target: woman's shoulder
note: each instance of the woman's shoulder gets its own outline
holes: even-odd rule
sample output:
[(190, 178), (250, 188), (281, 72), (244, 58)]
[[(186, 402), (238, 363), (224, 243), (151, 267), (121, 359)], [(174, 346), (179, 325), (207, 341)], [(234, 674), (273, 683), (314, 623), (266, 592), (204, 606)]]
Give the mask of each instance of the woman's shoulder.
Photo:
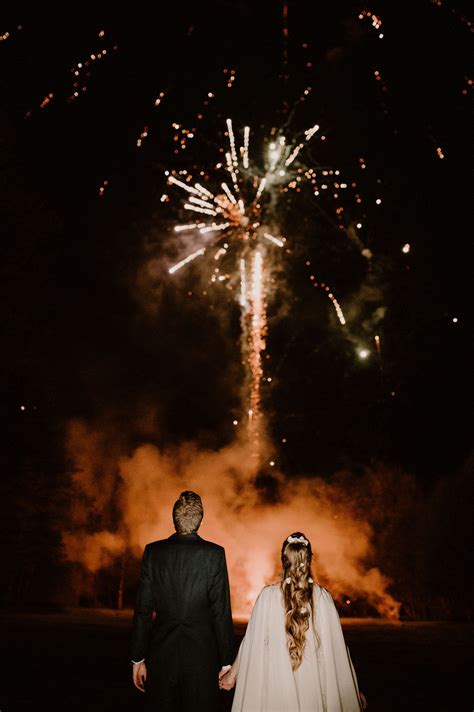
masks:
[(330, 592), (324, 587), (316, 583), (314, 583), (314, 589), (315, 593), (319, 596), (332, 598), (332, 596)]
[(330, 591), (324, 587), (314, 583), (314, 599), (316, 604), (320, 603), (323, 605), (329, 604), (331, 608), (334, 604), (335, 606), (333, 597)]
[(281, 583), (274, 583), (263, 587), (257, 597), (256, 602), (268, 602), (275, 599), (279, 599), (281, 596)]
[(267, 598), (273, 596), (275, 596), (281, 589), (281, 585), (278, 583), (273, 583), (275, 584), (271, 584), (264, 586), (260, 592), (259, 597), (262, 597)]

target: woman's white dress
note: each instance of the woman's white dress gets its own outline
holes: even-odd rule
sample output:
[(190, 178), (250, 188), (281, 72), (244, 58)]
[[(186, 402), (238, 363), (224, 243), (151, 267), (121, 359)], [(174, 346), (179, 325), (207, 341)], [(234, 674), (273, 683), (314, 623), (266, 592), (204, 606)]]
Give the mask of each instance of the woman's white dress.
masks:
[(239, 665), (232, 712), (360, 712), (361, 708), (356, 677), (344, 639), (339, 617), (330, 593), (325, 589), (315, 584), (313, 588), (316, 632), (319, 638), (319, 647), (315, 638), (311, 620), (306, 636), (306, 643), (303, 661), (299, 668), (293, 673), (287, 645), (283, 596), (279, 585), (267, 586), (260, 593), (254, 606), (245, 636), (239, 650)]

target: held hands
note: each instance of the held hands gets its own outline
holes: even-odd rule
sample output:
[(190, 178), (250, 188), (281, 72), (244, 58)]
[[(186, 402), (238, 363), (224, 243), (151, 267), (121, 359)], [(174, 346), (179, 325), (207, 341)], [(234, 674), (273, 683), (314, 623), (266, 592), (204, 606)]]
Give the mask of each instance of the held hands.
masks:
[(232, 689), (235, 685), (236, 681), (236, 674), (231, 668), (228, 672), (222, 671), (219, 674), (219, 685), (220, 689), (223, 689), (228, 691)]
[(145, 684), (147, 676), (147, 671), (145, 662), (139, 662), (141, 663), (133, 664), (132, 668), (133, 682), (136, 687), (142, 692), (145, 692)]

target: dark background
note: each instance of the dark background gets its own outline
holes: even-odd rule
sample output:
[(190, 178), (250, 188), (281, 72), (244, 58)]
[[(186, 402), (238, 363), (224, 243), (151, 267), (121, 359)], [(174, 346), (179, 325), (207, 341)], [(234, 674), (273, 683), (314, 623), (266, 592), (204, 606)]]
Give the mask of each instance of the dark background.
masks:
[[(65, 427), (71, 418), (108, 421), (129, 449), (145, 439), (162, 447), (188, 439), (216, 448), (234, 437), (232, 419), (239, 413), (241, 380), (237, 305), (216, 287), (202, 296), (204, 276), (192, 266), (176, 282), (150, 263), (182, 256), (172, 237), (172, 224), (180, 221), (180, 196), (167, 189), (163, 171), (172, 167), (212, 166), (224, 141), (225, 117), (232, 116), (235, 126), (252, 125), (254, 156), (271, 128), (287, 123), (289, 137), (317, 122), (328, 139), (305, 148), (305, 164), (337, 167), (348, 183), (357, 181), (361, 205), (350, 190), (345, 201), (345, 226), (361, 221), (360, 238), (374, 255), (369, 262), (337, 226), (333, 202), (304, 192), (279, 206), (279, 219), (292, 251), (281, 262), (281, 286), (270, 305), (267, 374), (274, 380), (263, 388), (268, 425), (284, 476), (330, 475), (346, 467), (356, 473), (377, 465), (411, 474), (423, 498), (435, 497), (438, 514), (448, 498), (446, 529), (455, 521), (460, 528), (447, 556), (466, 568), (464, 539), (471, 530), (460, 525), (469, 476), (471, 383), (470, 140), (469, 30), (461, 5), (381, 2), (369, 8), (382, 17), (383, 40), (355, 3), (288, 3), (288, 64), (282, 35), (282, 3), (216, 0), (197, 4), (126, 4), (122, 10), (82, 4), (77, 9), (45, 3), (36, 11), (20, 5), (2, 29), (12, 34), (0, 44), (1, 79), (0, 154), (2, 252), (0, 286), (2, 321), (1, 419), (5, 442), (2, 471), (3, 549), (9, 562), (4, 601), (33, 600), (31, 558), (42, 561), (51, 579), (63, 576), (55, 564), (59, 543), (58, 526), (68, 501), (68, 462), (64, 452)], [(86, 91), (73, 101), (73, 65), (105, 46), (109, 55), (92, 65)], [(330, 284), (350, 319), (342, 330), (325, 295), (312, 287), (306, 260), (315, 265), (319, 279)], [(173, 121), (199, 130), (186, 150), (174, 155)], [(374, 334), (381, 335), (382, 364), (374, 351)], [(372, 351), (368, 361), (360, 361), (356, 350), (365, 346)], [(455, 586), (467, 597), (466, 585), (456, 572)], [(145, 125), (149, 134), (139, 149), (135, 143)], [(225, 86), (232, 68), (237, 74), (233, 87)], [(313, 86), (307, 101), (298, 101), (307, 85)], [(159, 202), (164, 191), (173, 196), (170, 205)], [(160, 108), (153, 103), (161, 90), (166, 93)], [(154, 412), (145, 425), (139, 414)], [(208, 90), (216, 96), (205, 106)], [(464, 603), (455, 615), (466, 615)]]

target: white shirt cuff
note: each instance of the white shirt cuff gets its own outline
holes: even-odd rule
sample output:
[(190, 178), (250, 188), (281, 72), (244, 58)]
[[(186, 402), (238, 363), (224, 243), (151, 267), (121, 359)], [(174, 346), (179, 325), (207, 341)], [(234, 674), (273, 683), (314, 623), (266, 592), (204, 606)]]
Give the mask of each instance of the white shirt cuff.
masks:
[(230, 665), (226, 665), (222, 666), (221, 671), (226, 672), (227, 672), (231, 669), (232, 665), (228, 664)]
[(135, 661), (133, 660), (131, 661), (134, 665), (139, 664), (145, 661), (145, 658), (143, 658), (143, 659), (139, 661)]

